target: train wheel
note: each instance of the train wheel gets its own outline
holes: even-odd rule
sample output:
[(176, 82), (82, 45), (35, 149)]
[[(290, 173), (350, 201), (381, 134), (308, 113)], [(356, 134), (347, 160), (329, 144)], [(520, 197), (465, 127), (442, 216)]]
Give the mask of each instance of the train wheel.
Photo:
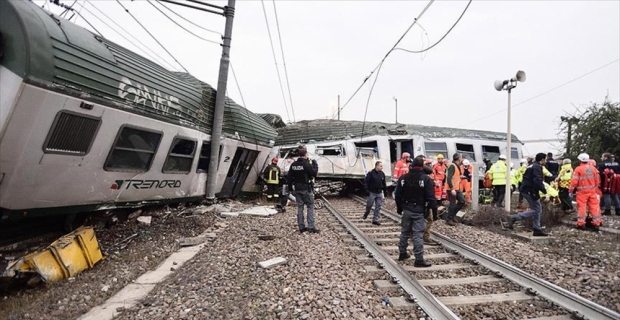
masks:
[(77, 213), (74, 213), (67, 215), (65, 219), (63, 228), (65, 232), (71, 232), (75, 230), (84, 224), (86, 220), (86, 215), (84, 214)]

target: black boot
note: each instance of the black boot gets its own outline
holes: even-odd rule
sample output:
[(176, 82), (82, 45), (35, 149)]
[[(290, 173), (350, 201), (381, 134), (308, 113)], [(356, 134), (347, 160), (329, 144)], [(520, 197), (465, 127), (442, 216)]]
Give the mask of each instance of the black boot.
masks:
[(364, 214), (362, 218), (363, 219), (367, 219), (367, 218), (369, 214), (369, 212), (368, 212), (364, 213)]
[(375, 225), (379, 226), (382, 224), (378, 221), (373, 221), (372, 224)]
[(609, 216), (613, 215), (611, 213), (611, 209), (605, 209), (603, 213), (601, 214), (605, 216)]
[(538, 229), (534, 229), (533, 234), (533, 236), (537, 236), (541, 237), (539, 236), (545, 237), (549, 235), (542, 230)]
[(431, 267), (432, 265), (432, 264), (422, 259), (423, 260), (418, 260), (416, 259), (414, 263), (414, 267), (424, 268)]
[(401, 261), (403, 261), (408, 259), (412, 256), (410, 254), (406, 253), (401, 253), (399, 256), (398, 260)]
[(315, 228), (311, 228), (313, 229), (308, 229), (308, 232), (311, 233), (320, 233), (320, 230)]
[(515, 229), (514, 228), (514, 223), (516, 220), (516, 216), (512, 215), (509, 215), (507, 218), (507, 228), (511, 230)]

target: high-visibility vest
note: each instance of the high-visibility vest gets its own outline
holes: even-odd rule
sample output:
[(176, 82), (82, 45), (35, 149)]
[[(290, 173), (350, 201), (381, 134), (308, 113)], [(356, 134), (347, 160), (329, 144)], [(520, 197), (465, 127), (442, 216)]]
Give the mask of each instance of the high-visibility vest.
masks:
[(274, 165), (269, 170), (267, 178), (267, 184), (279, 184), (279, 179), (280, 171), (278, 167)]
[(518, 184), (523, 182), (523, 176), (527, 168), (527, 164), (523, 164), (525, 165), (521, 165), (521, 166), (517, 171), (517, 175), (516, 175)]
[[(554, 186), (549, 184), (545, 182), (543, 182), (544, 186), (545, 186), (546, 194), (549, 197), (557, 197), (559, 196), (559, 192)], [(545, 195), (541, 192), (540, 191), (540, 196), (543, 197), (545, 197)]]
[(492, 182), (493, 185), (506, 185), (506, 176), (507, 168), (506, 163), (502, 160), (498, 160), (491, 168), (489, 172), (491, 174)]
[(517, 171), (513, 169), (511, 169), (510, 174), (511, 185), (517, 186), (518, 182), (517, 175)]
[(570, 186), (573, 174), (573, 169), (571, 165), (572, 164), (564, 164), (562, 166), (558, 176), (559, 180), (559, 187), (564, 188), (569, 188)]
[(600, 185), (600, 175), (597, 169), (593, 165), (583, 163), (575, 169), (573, 175), (571, 182), (571, 188), (576, 188), (578, 192), (597, 192)]
[[(460, 167), (453, 163), (452, 162), (449, 166), (454, 168), (454, 173), (451, 180), (452, 184), (454, 190), (460, 190), (461, 188), (461, 178), (462, 172)], [(450, 190), (450, 188), (447, 182), (445, 184), (445, 190)]]

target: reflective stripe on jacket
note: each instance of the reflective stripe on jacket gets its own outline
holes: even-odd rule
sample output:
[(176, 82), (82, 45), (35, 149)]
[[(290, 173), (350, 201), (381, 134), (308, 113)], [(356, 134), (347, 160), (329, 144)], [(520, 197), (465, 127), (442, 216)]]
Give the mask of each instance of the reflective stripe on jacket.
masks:
[(493, 185), (506, 185), (506, 178), (507, 168), (506, 163), (502, 160), (498, 160), (491, 168), (489, 172), (491, 174), (492, 182)]
[(598, 171), (595, 167), (587, 163), (583, 163), (575, 169), (571, 181), (571, 188), (576, 188), (578, 192), (584, 191), (585, 192), (596, 192), (600, 185), (600, 176)]
[(561, 168), (560, 172), (558, 176), (559, 182), (559, 187), (565, 188), (569, 188), (570, 186), (573, 174), (573, 169), (571, 165), (572, 164), (563, 164)]
[(409, 165), (405, 160), (401, 159), (396, 162), (395, 167), (393, 171), (393, 176), (391, 177), (395, 180), (397, 180), (402, 176), (408, 173), (409, 171)]
[(433, 174), (435, 178), (435, 180), (439, 180), (443, 181), (445, 179), (447, 172), (447, 165), (446, 167), (445, 163), (441, 163), (437, 162), (433, 167)]

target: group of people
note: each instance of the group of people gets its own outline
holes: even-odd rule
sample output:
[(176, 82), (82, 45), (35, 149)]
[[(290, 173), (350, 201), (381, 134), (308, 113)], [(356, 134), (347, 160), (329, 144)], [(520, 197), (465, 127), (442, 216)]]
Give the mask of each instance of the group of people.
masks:
[[(318, 165), (316, 161), (309, 159), (307, 149), (303, 146), (298, 147), (299, 156), (291, 165), (286, 178), (286, 182), (287, 190), (295, 196), (295, 201), (297, 205), (297, 216), (298, 228), (300, 232), (318, 233), (321, 231), (315, 226), (314, 215), (314, 182), (318, 172)], [(281, 201), (279, 207), (284, 213), (287, 200), (283, 187), (281, 171), (278, 165), (278, 157), (274, 157), (269, 165), (263, 172), (263, 179), (267, 185), (267, 199), (276, 202)], [(304, 219), (304, 208), (307, 208), (307, 212), (306, 219)]]
[[(549, 193), (556, 193), (551, 196), (559, 198), (562, 210), (568, 213), (573, 212), (572, 197), (575, 194), (578, 217), (576, 227), (581, 229), (586, 227), (587, 215), (589, 211), (591, 218), (591, 226), (597, 231), (602, 222), (601, 208), (604, 208), (604, 215), (611, 215), (611, 202), (615, 204), (615, 214), (620, 216), (620, 166), (611, 153), (604, 153), (601, 158), (601, 162), (597, 165), (595, 160), (590, 158), (588, 154), (583, 153), (578, 156), (580, 164), (573, 169), (571, 160), (567, 158), (560, 163), (552, 158), (552, 154), (539, 153), (531, 164), (528, 158), (520, 169), (524, 168), (519, 183), (520, 199), (525, 198), (529, 205), (529, 210), (508, 217), (508, 227), (512, 229), (513, 223), (526, 217), (534, 217), (534, 236), (546, 236), (540, 225), (540, 218), (542, 214), (541, 197), (546, 196), (544, 201), (549, 202)], [(555, 190), (556, 185), (559, 190)]]

